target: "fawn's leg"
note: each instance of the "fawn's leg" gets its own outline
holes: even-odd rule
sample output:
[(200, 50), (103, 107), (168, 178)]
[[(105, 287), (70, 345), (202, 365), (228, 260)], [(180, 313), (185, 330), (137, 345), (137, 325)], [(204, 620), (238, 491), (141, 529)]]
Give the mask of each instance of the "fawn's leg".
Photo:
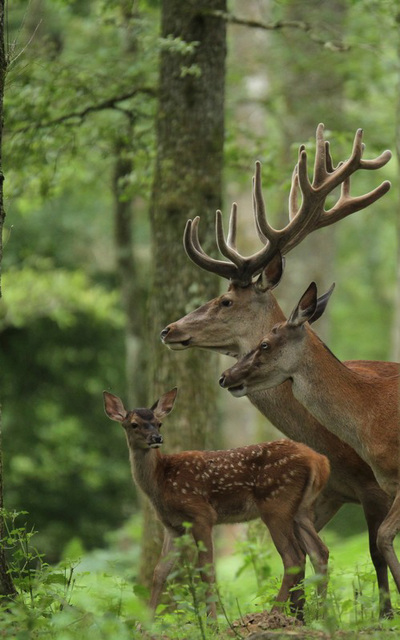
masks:
[(272, 513), (268, 511), (269, 507), (266, 504), (265, 507), (260, 509), (262, 519), (269, 529), (274, 544), (282, 559), (284, 567), (284, 574), (279, 592), (276, 598), (276, 604), (272, 610), (279, 610), (282, 604), (290, 598), (290, 610), (299, 620), (303, 620), (304, 592), (303, 586), (300, 584), (304, 578), (305, 570), (305, 556), (295, 536), (293, 518), (291, 513), (285, 511), (284, 505), (281, 505), (281, 512)]
[(207, 604), (207, 612), (210, 617), (216, 618), (216, 606), (215, 602), (209, 600), (213, 595), (212, 586), (215, 581), (215, 576), (213, 560), (213, 550), (212, 527), (209, 522), (193, 522), (192, 533), (193, 537), (197, 545), (200, 546), (198, 550), (198, 564), (199, 568), (206, 568), (200, 572), (202, 581), (208, 584), (206, 595), (208, 601)]
[(176, 559), (175, 539), (178, 535), (166, 529), (164, 531), (164, 536), (163, 545), (160, 557), (154, 570), (152, 588), (150, 602), (150, 607), (153, 612), (154, 613), (158, 604), (167, 578), (175, 563)]
[(305, 511), (298, 513), (295, 519), (295, 534), (303, 551), (308, 555), (314, 568), (315, 572), (324, 578), (318, 586), (318, 592), (322, 597), (326, 597), (327, 583), (327, 572), (329, 555), (329, 551), (327, 547), (320, 538), (315, 529), (311, 513)]

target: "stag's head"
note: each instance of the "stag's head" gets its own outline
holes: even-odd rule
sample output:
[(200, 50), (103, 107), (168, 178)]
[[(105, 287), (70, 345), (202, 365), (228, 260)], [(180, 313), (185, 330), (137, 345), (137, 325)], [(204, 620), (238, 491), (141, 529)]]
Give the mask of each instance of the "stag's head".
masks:
[[(238, 357), (254, 348), (261, 338), (266, 333), (277, 323), (285, 320), (272, 292), (281, 279), (283, 268), (282, 256), (298, 245), (303, 239), (313, 231), (332, 224), (357, 211), (365, 208), (383, 196), (391, 188), (388, 180), (367, 194), (356, 197), (350, 196), (350, 177), (359, 169), (374, 170), (384, 166), (392, 156), (389, 150), (372, 160), (363, 160), (364, 147), (361, 128), (356, 132), (352, 152), (348, 159), (334, 167), (330, 152), (329, 143), (324, 140), (324, 126), (319, 124), (316, 134), (316, 149), (313, 180), (309, 180), (307, 166), (307, 155), (303, 144), (299, 150), (298, 161), (294, 169), (289, 197), (289, 223), (281, 230), (274, 229), (267, 220), (261, 181), (261, 165), (257, 161), (253, 185), (253, 208), (256, 230), (262, 245), (259, 251), (250, 256), (241, 256), (236, 247), (237, 223), (237, 205), (232, 205), (227, 238), (224, 234), (221, 211), (216, 212), (216, 238), (219, 251), (228, 260), (218, 260), (206, 254), (201, 245), (198, 231), (200, 218), (187, 221), (184, 236), (184, 246), (189, 258), (197, 265), (230, 281), (228, 291), (168, 326), (161, 332), (161, 338), (165, 345), (174, 350), (199, 347)], [(341, 190), (338, 200), (329, 210), (325, 209), (326, 197), (339, 185)]]

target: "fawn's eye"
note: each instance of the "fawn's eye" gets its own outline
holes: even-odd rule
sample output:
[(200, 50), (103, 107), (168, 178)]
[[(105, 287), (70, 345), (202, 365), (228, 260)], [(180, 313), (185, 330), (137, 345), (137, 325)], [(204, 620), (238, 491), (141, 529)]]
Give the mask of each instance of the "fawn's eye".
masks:
[(233, 301), (231, 299), (225, 298), (221, 300), (221, 306), (226, 307), (231, 307), (233, 303)]
[(261, 349), (265, 351), (268, 351), (270, 348), (270, 343), (266, 341), (265, 341), (261, 343)]

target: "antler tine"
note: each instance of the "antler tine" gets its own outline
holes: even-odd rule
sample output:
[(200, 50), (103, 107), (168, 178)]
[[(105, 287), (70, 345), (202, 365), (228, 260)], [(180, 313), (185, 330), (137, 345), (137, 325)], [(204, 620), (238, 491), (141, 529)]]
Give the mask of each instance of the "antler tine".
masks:
[(385, 181), (373, 190), (363, 196), (353, 197), (349, 197), (350, 183), (350, 177), (343, 183), (341, 196), (336, 204), (329, 210), (323, 212), (315, 228), (316, 229), (322, 228), (330, 225), (346, 217), (351, 214), (363, 209), (367, 207), (375, 202), (388, 192), (391, 187), (390, 181)]
[(234, 279), (237, 274), (237, 268), (233, 264), (218, 260), (212, 258), (205, 253), (201, 247), (198, 237), (198, 233), (197, 229), (200, 218), (197, 217), (193, 220), (188, 220), (185, 227), (183, 242), (185, 250), (189, 258), (198, 266), (205, 270), (218, 275), (227, 279)]
[(229, 227), (228, 232), (227, 243), (232, 249), (236, 250), (236, 246), (237, 224), (237, 203), (233, 202), (231, 209), (231, 212), (229, 220)]
[(299, 206), (298, 199), (299, 184), (297, 170), (297, 165), (296, 165), (292, 174), (291, 187), (289, 195), (289, 220), (292, 220), (297, 214)]
[(330, 150), (330, 145), (329, 141), (325, 141), (325, 146), (326, 164), (326, 168), (328, 173), (332, 173), (335, 169), (332, 158)]
[(269, 242), (274, 245), (276, 245), (279, 237), (279, 232), (272, 227), (267, 221), (265, 205), (262, 193), (261, 170), (261, 163), (257, 160), (256, 165), (255, 175), (253, 179), (253, 209), (256, 227), (259, 237), (264, 243)]
[(392, 156), (391, 150), (386, 150), (375, 159), (367, 160), (362, 159), (360, 163), (360, 168), (368, 170), (372, 170), (380, 168), (384, 166), (388, 163)]
[(239, 269), (243, 266), (244, 259), (235, 249), (226, 242), (223, 230), (222, 219), (222, 214), (220, 210), (217, 210), (216, 213), (215, 223), (216, 235), (216, 239), (218, 248), (221, 254), (230, 259)]
[(327, 165), (326, 144), (324, 138), (324, 123), (319, 123), (316, 130), (316, 147), (314, 165), (314, 172), (313, 187), (316, 188), (323, 183), (326, 178), (327, 172)]

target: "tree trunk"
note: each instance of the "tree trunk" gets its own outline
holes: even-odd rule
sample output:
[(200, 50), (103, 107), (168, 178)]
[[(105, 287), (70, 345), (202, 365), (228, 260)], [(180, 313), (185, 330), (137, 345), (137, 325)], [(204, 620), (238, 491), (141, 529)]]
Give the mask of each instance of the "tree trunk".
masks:
[[(343, 127), (343, 81), (341, 70), (333, 53), (328, 50), (322, 50), (320, 44), (315, 43), (302, 32), (283, 30), (281, 36), (286, 45), (280, 48), (283, 58), (281, 64), (285, 69), (284, 79), (281, 83), (281, 93), (285, 107), (282, 147), (285, 166), (292, 168), (297, 159), (291, 147), (294, 141), (304, 143), (313, 138), (318, 122), (324, 122), (327, 128), (340, 131)], [(321, 292), (327, 290), (332, 283), (335, 259), (335, 226), (325, 230), (321, 230), (307, 238), (288, 258), (288, 269), (290, 277), (286, 282), (285, 290), (279, 292), (285, 299), (285, 308), (289, 308), (311, 280), (315, 280)], [(307, 21), (317, 24), (323, 15), (324, 20), (335, 33), (342, 33), (345, 15), (345, 5), (342, 0), (311, 0), (307, 6)], [(294, 1), (286, 3), (285, 20), (304, 20), (304, 8)], [(329, 340), (330, 318), (329, 314), (325, 314), (318, 322), (318, 332), (324, 340)], [(334, 162), (337, 163), (337, 145), (333, 145)], [(313, 153), (310, 152), (309, 171), (312, 170)], [(282, 209), (287, 211), (286, 200)], [(281, 222), (287, 224), (287, 218)]]
[[(4, 43), (4, 0), (0, 0), (0, 299), (2, 295), (1, 280), (1, 267), (3, 252), (3, 229), (5, 216), (3, 194), (3, 185), (4, 179), (2, 157), (3, 108), (3, 104), (5, 80), (7, 65)], [(16, 596), (16, 592), (11, 576), (8, 571), (3, 544), (0, 544), (0, 596), (11, 597)], [(3, 498), (3, 470), (2, 447), (2, 435), (1, 406), (0, 409), (0, 540), (4, 540), (5, 532), (3, 512), (4, 505)]]
[[(397, 362), (400, 362), (400, 216), (397, 216), (397, 283), (395, 297), (395, 303), (392, 348), (392, 359)], [(396, 144), (396, 149), (397, 165), (398, 167), (397, 174), (400, 179), (400, 73), (399, 71), (397, 83), (397, 99), (396, 122), (396, 134), (395, 138)], [(400, 64), (400, 11), (396, 17), (398, 37), (397, 63)]]
[[(213, 445), (218, 427), (216, 395), (218, 373), (216, 355), (192, 349), (178, 353), (169, 351), (160, 342), (159, 333), (168, 323), (177, 319), (209, 298), (218, 294), (219, 280), (195, 267), (186, 256), (181, 242), (186, 219), (201, 215), (202, 241), (207, 252), (214, 246), (214, 211), (221, 206), (224, 124), (224, 99), (226, 28), (223, 20), (207, 15), (208, 10), (226, 10), (226, 0), (164, 0), (162, 11), (162, 37), (171, 41), (162, 50), (160, 62), (159, 105), (157, 120), (157, 156), (151, 206), (152, 251), (154, 267), (150, 295), (149, 335), (148, 340), (150, 376), (150, 404), (171, 387), (178, 386), (178, 403), (166, 426), (166, 445), (169, 450), (200, 449)], [(146, 512), (141, 577), (143, 583), (148, 584), (157, 555), (154, 548), (154, 532), (150, 531), (150, 515)], [(191, 44), (191, 51), (183, 52), (171, 43), (172, 38)]]
[(146, 402), (146, 365), (144, 361), (143, 340), (145, 317), (145, 293), (142, 289), (138, 275), (138, 268), (134, 254), (132, 198), (127, 196), (123, 181), (132, 174), (133, 166), (131, 147), (134, 133), (132, 126), (127, 124), (125, 134), (118, 137), (115, 143), (114, 150), (115, 157), (112, 189), (114, 204), (114, 223), (116, 262), (120, 288), (122, 304), (125, 311), (126, 379), (128, 403), (130, 407), (139, 406), (144, 406)]

